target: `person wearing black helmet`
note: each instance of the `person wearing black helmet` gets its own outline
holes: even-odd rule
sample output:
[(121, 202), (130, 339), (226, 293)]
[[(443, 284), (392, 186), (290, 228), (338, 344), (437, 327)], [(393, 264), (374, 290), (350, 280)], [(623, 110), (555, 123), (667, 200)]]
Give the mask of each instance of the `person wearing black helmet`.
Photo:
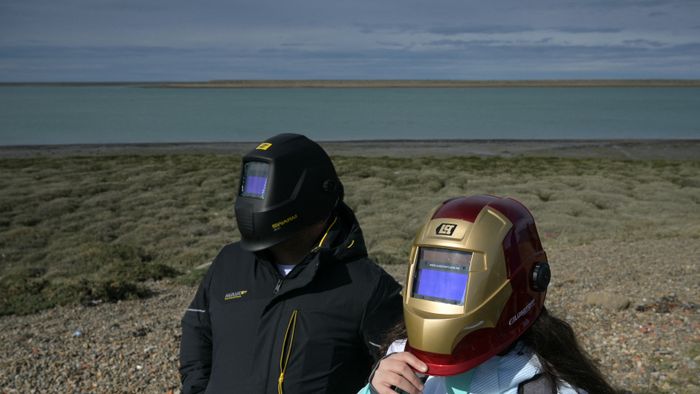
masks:
[(182, 336), (180, 352), (180, 370), (183, 393), (354, 393), (362, 386), (373, 362), (380, 356), (376, 347), (386, 330), (400, 320), (402, 311), (400, 284), (368, 258), (361, 229), (351, 209), (343, 203), (344, 190), (330, 159), (318, 144), (299, 134), (281, 134), (266, 140), (242, 158), (240, 185), (234, 211), (242, 240), (225, 246), (214, 260), (182, 320)]

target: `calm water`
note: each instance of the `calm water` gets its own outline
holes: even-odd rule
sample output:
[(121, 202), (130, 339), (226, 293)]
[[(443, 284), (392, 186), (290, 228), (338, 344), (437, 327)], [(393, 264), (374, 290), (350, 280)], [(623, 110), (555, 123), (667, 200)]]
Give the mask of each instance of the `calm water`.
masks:
[(0, 87), (0, 145), (37, 144), (211, 141), (253, 141), (281, 132), (289, 131), (302, 132), (315, 139), (328, 140), (364, 139), (519, 139), (700, 138), (700, 88), (527, 88), (439, 89), (149, 89), (123, 87)]

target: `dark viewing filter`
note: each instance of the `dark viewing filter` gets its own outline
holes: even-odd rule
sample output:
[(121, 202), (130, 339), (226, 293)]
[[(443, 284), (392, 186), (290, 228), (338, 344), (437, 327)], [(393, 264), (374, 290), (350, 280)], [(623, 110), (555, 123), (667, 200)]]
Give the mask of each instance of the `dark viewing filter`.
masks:
[(433, 248), (420, 248), (419, 254), (415, 279), (414, 278), (412, 297), (417, 298), (457, 305), (464, 305), (466, 289), (468, 281), (469, 266), (472, 254), (467, 252)]
[(268, 181), (269, 165), (268, 163), (254, 161), (245, 163), (243, 173), (241, 185), (240, 195), (244, 197), (250, 197), (263, 199), (266, 191)]

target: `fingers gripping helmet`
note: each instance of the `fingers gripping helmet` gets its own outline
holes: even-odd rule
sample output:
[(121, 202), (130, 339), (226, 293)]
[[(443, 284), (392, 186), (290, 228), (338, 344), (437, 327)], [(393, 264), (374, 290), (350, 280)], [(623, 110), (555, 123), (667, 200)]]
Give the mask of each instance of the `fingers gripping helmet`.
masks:
[(293, 134), (280, 134), (263, 142), (243, 157), (239, 191), (235, 206), (236, 220), (241, 236), (241, 247), (250, 251), (262, 250), (288, 239), (305, 227), (327, 217), (343, 197), (343, 188), (330, 159), (326, 153), (320, 146), (303, 135)]
[(506, 349), (536, 320), (543, 306), (550, 275), (546, 255), (542, 247), (532, 215), (522, 204), (513, 199), (484, 195), (449, 199), (436, 208), (414, 240), (411, 253), (404, 297), (404, 315), (408, 336), (407, 349), (428, 365), (428, 374), (442, 376), (459, 374), (473, 368)]

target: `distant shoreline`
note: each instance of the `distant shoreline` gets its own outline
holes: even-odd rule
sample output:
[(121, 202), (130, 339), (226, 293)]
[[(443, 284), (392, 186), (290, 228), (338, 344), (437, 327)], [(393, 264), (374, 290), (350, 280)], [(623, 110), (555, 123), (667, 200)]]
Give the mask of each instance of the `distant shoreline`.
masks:
[(219, 80), (182, 82), (170, 81), (148, 82), (11, 82), (0, 82), (0, 87), (127, 87), (150, 88), (181, 88), (200, 89), (205, 88), (228, 89), (268, 88), (514, 88), (545, 87), (559, 88), (590, 87), (632, 88), (639, 87), (686, 87), (695, 88), (700, 87), (700, 79), (615, 79), (585, 80), (580, 80)]

